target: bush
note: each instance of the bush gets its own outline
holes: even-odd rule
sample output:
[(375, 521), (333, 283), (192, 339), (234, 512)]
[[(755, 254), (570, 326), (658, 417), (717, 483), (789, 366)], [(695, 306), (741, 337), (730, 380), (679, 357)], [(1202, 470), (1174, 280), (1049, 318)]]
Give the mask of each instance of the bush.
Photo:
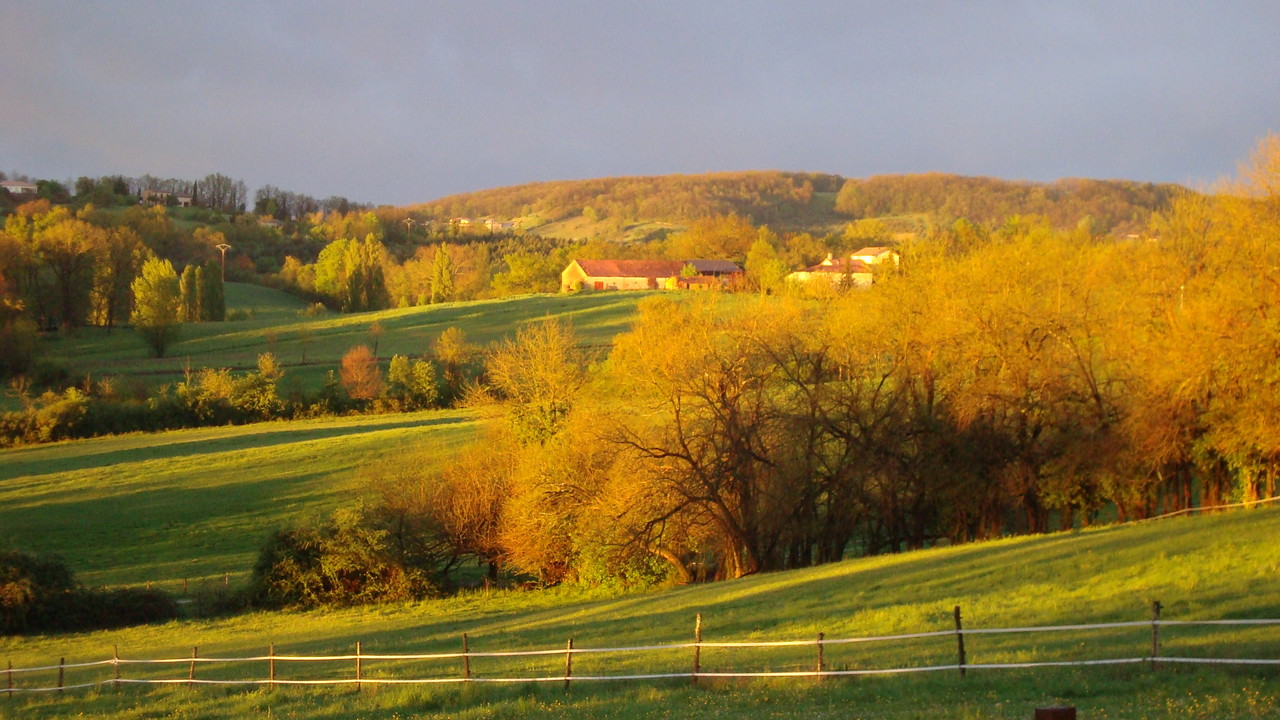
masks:
[(266, 607), (352, 605), (419, 599), (438, 594), (438, 586), (430, 576), (430, 568), (415, 565), (390, 542), (390, 533), (360, 506), (336, 511), (327, 522), (274, 532), (261, 552), (253, 570), (250, 591), (253, 601)]
[(0, 324), (0, 378), (26, 373), (37, 355), (39, 336), (35, 323), (25, 318), (20, 318)]
[(73, 574), (62, 562), (56, 559), (39, 557), (15, 551), (0, 552), (0, 631), (7, 635), (42, 629), (50, 623), (53, 609), (65, 602), (65, 597), (75, 590)]
[(0, 634), (11, 635), (36, 632), (108, 629), (171, 619), (177, 616), (177, 605), (171, 596), (160, 591), (129, 588), (112, 590), (82, 588), (76, 582), (70, 569), (59, 559), (41, 557), (13, 550), (0, 551)]
[(413, 360), (401, 355), (394, 355), (389, 365), (386, 391), (389, 398), (400, 408), (406, 410), (414, 410), (438, 406), (440, 398), (440, 390), (435, 367), (431, 362), (420, 360)]

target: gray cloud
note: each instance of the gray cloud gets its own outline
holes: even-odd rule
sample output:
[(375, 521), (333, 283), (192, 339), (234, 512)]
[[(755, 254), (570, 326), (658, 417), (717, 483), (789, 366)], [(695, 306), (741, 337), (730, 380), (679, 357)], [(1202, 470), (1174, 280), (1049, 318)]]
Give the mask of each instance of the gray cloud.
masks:
[(851, 175), (932, 170), (1033, 179), (1079, 176), (1194, 182), (1227, 174), (1280, 119), (1280, 7), (1272, 2), (1238, 2), (1223, 6), (1173, 2), (1001, 3), (675, 3), (193, 3), (43, 2), (0, 5), (0, 168), (53, 177), (121, 172), (195, 177), (214, 171), (321, 196), (335, 194), (379, 202), (412, 203), (459, 191), (548, 179), (760, 168), (815, 170)]

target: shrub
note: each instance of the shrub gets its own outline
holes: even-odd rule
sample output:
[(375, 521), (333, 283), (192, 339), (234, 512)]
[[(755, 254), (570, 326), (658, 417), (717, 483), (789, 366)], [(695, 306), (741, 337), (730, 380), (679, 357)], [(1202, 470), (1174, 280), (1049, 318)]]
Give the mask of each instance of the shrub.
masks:
[(177, 605), (171, 596), (160, 591), (131, 588), (117, 589), (87, 589), (79, 586), (69, 568), (59, 559), (41, 557), (13, 550), (0, 551), (0, 634), (8, 635), (49, 631), (73, 631), (116, 628), (171, 619), (177, 616)]
[(387, 381), (387, 394), (401, 409), (412, 410), (433, 407), (439, 403), (440, 391), (436, 370), (432, 363), (420, 360), (413, 360), (401, 355), (394, 355), (389, 365)]
[(8, 322), (0, 323), (0, 378), (26, 373), (38, 351), (38, 331), (34, 322), (24, 318), (19, 318)]
[(65, 597), (75, 589), (73, 574), (60, 560), (49, 558), (44, 558), (10, 550), (0, 553), (0, 628), (6, 636), (32, 630), (38, 630), (48, 625), (52, 609), (65, 603)]
[(338, 510), (324, 523), (274, 532), (261, 552), (253, 570), (250, 590), (253, 601), (268, 607), (293, 606), (353, 605), (424, 598), (437, 593), (437, 586), (430, 576), (430, 568), (414, 565), (390, 540), (390, 533), (360, 506)]

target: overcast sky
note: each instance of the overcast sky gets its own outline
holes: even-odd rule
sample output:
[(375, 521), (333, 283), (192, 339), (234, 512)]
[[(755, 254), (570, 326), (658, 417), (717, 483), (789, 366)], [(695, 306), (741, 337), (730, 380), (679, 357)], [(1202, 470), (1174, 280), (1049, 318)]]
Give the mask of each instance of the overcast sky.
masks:
[(525, 2), (161, 2), (0, 0), (0, 170), (56, 179), (113, 174), (198, 178), (212, 172), (317, 196), (341, 195), (360, 201), (408, 205), (459, 192), (542, 180), (757, 169), (829, 172), (852, 177), (930, 171), (1036, 180), (1070, 177), (1120, 178), (1202, 184), (1233, 173), (1262, 136), (1280, 130), (1280, 2), (1078, 2), (1039, 0), (1020, 2), (620, 2), (541, 0)]

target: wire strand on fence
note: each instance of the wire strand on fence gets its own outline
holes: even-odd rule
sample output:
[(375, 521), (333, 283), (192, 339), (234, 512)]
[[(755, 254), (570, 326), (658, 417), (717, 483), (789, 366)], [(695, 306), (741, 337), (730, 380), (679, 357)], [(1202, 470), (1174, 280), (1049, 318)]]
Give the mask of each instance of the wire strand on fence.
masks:
[[(9, 669), (10, 674), (59, 671), (58, 687), (11, 687), (4, 691), (10, 694), (52, 692), (123, 684), (140, 685), (170, 685), (275, 686), (458, 684), (470, 682), (497, 683), (593, 682), (690, 678), (782, 678), (878, 675), (966, 670), (999, 670), (1056, 667), (1081, 667), (1145, 663), (1157, 660), (1154, 656), (1077, 660), (998, 663), (968, 663), (906, 667), (837, 670), (820, 667), (815, 670), (791, 671), (701, 671), (696, 660), (692, 672), (648, 673), (613, 675), (571, 675), (569, 658), (574, 654), (656, 652), (709, 648), (772, 648), (814, 646), (814, 640), (703, 642), (699, 631), (694, 642), (616, 647), (583, 648), (574, 646), (571, 640), (566, 648), (527, 650), (474, 652), (465, 645), (463, 652), (401, 654), (363, 654), (358, 644), (356, 654), (330, 655), (276, 655), (273, 644), (268, 655), (240, 657), (197, 657), (195, 650), (189, 658), (125, 659), (113, 650), (113, 657), (105, 660)], [(341, 662), (433, 660), (528, 657), (565, 655), (567, 668), (563, 674), (525, 677), (475, 677), (468, 666), (463, 676), (411, 678), (364, 678), (358, 668), (356, 677), (324, 679), (282, 679), (275, 677), (274, 662)], [(1257, 626), (1280, 625), (1280, 619), (1160, 620), (1084, 624), (995, 628), (971, 628), (878, 636), (820, 639), (822, 645), (879, 642), (972, 635), (1104, 630), (1159, 626)], [(272, 662), (271, 677), (221, 680), (194, 677), (195, 664)], [(121, 665), (170, 665), (188, 662), (192, 669), (187, 678), (125, 678), (118, 676)], [(1280, 666), (1280, 659), (1251, 658), (1161, 657), (1157, 659), (1162, 663), (1264, 666)], [(63, 670), (113, 665), (115, 678), (68, 685), (61, 683)]]

